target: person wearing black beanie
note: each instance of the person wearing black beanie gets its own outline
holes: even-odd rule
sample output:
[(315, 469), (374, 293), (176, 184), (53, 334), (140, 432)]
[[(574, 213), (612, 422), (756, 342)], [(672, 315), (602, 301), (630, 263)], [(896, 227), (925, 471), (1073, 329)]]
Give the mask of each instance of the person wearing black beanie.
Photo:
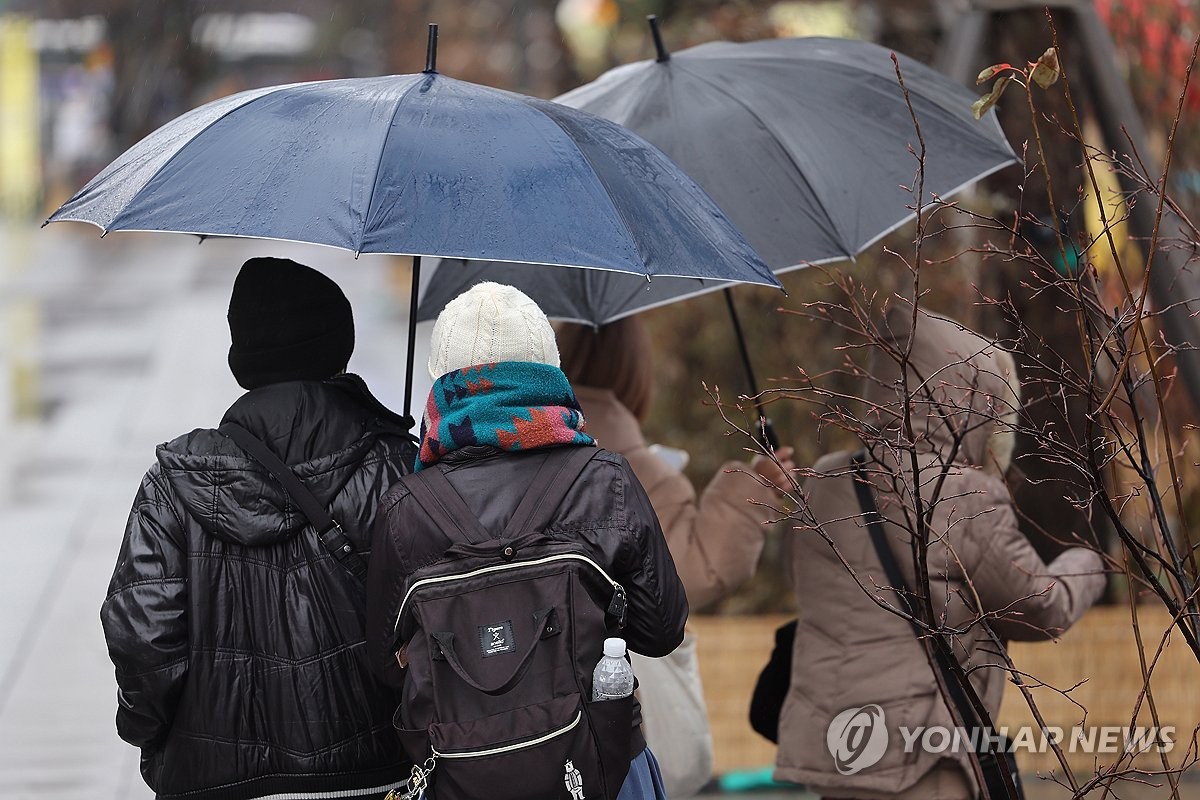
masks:
[[(369, 560), (372, 527), (384, 492), (412, 467), (416, 453), (412, 419), (392, 413), (373, 398), (362, 379), (345, 371), (356, 342), (351, 304), (336, 283), (318, 271), (284, 258), (254, 258), (244, 263), (234, 282), (227, 316), (232, 341), (227, 362), (239, 384), (248, 390), (228, 409), (217, 429), (198, 429), (162, 445), (137, 494), (100, 616), (118, 683), (117, 732), (141, 751), (141, 775), (159, 799), (173, 800), (251, 800), (269, 797), (376, 798), (404, 784), (411, 770), (390, 721), (400, 694), (371, 674), (364, 644), (365, 598), (361, 577)], [(334, 521), (305, 507), (296, 497), (309, 495)], [(303, 486), (287, 490), (285, 469)]]
[(229, 365), (238, 383), (247, 390), (288, 380), (318, 380), (331, 377), (344, 371), (354, 348), (354, 326), (351, 306), (340, 287), (322, 273), (288, 259), (261, 257), (246, 261), (234, 282), (228, 313), (232, 343), (229, 353)]

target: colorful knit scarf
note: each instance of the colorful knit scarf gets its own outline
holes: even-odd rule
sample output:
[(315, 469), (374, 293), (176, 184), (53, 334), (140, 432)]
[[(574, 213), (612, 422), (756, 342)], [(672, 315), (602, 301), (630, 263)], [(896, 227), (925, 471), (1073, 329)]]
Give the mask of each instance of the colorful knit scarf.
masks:
[(453, 450), (472, 445), (487, 445), (510, 451), (525, 450), (556, 445), (592, 445), (594, 441), (585, 431), (585, 421), (577, 400), (564, 373), (557, 367), (531, 362), (503, 362), (465, 368), (448, 373), (437, 380), (431, 390), (422, 424), (421, 443), (415, 470), (431, 465)]

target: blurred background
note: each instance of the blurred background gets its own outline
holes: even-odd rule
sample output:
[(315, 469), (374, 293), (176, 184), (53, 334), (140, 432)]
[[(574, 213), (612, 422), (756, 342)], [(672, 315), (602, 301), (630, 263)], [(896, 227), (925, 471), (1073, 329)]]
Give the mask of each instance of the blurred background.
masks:
[[(226, 367), (225, 303), (237, 266), (250, 255), (286, 255), (326, 271), (343, 285), (355, 306), (360, 344), (350, 368), (364, 375), (385, 403), (400, 406), (408, 293), (408, 260), (351, 256), (326, 249), (128, 233), (101, 238), (89, 225), (38, 226), (49, 213), (133, 142), (189, 108), (232, 92), (277, 83), (419, 71), (424, 65), (426, 23), (440, 22), (439, 71), (450, 76), (550, 98), (621, 64), (653, 56), (645, 15), (658, 14), (670, 50), (710, 41), (820, 35), (870, 39), (935, 65), (966, 64), (971, 76), (988, 63), (1036, 59), (1051, 42), (1041, 5), (1010, 0), (977, 4), (993, 19), (989, 34), (974, 50), (956, 55), (967, 0), (474, 0), (0, 0), (0, 545), (0, 599), (0, 797), (139, 796), (135, 754), (111, 730), (112, 685), (96, 617), (137, 480), (151, 462), (155, 445), (193, 427), (213, 425), (239, 392)], [(1180, 94), (1200, 19), (1196, 0), (1098, 0), (1114, 59), (1146, 131), (1147, 159), (1162, 162), (1175, 109), (1182, 103), (1186, 120), (1175, 143), (1169, 189), (1183, 212), (1200, 219), (1200, 85)], [(701, 387), (702, 380), (728, 400), (747, 390), (721, 297), (710, 296), (648, 312), (660, 382), (646, 436), (690, 452), (689, 474), (700, 486), (747, 442), (728, 431)], [(795, 609), (780, 576), (777, 533), (752, 584), (707, 613), (711, 634), (700, 636), (722, 772), (767, 765), (772, 751), (744, 725), (748, 687), (769, 649), (772, 628)], [(788, 294), (742, 287), (736, 292), (760, 377), (783, 380), (836, 367), (838, 331), (777, 310), (837, 296), (826, 273), (803, 269), (783, 277)], [(977, 292), (1013, 297), (1050, 339), (1073, 320), (1023, 285), (1025, 266), (962, 256), (968, 234), (948, 229), (927, 246), (936, 269), (928, 304), (987, 332), (1004, 328)], [(1088, 232), (1100, 203), (1121, 210), (1118, 186), (1096, 198), (1080, 182), (1078, 143), (1050, 135), (1047, 160), (1065, 167), (1051, 177), (1072, 231)], [(840, 444), (837, 430), (817, 430), (811, 407), (781, 402), (770, 409), (778, 431), (804, 465)], [(906, 274), (884, 248), (911, 249), (911, 229), (900, 231), (840, 269), (886, 293), (902, 287)], [(1025, 486), (1022, 504), (1029, 534), (1048, 556), (1061, 546), (1044, 532), (1083, 512), (1035, 486)], [(963, 202), (983, 214), (1012, 215), (1023, 175), (1010, 169), (978, 186)], [(1106, 141), (1101, 86), (1085, 89), (1077, 97), (1089, 144), (1108, 149), (1125, 143)], [(1002, 122), (1017, 153), (1029, 137), (1030, 117), (1020, 97), (1010, 96), (999, 106)], [(1058, 25), (1068, 74), (1082, 76), (1088, 44), (1065, 14)], [(1168, 398), (1187, 454), (1195, 450), (1195, 403), (1181, 387)], [(1106, 622), (1097, 619), (1078, 658), (1088, 670), (1104, 659)], [(1029, 181), (1022, 203), (1050, 212), (1039, 181)], [(1200, 520), (1195, 484), (1186, 489), (1184, 517)], [(1138, 263), (1137, 235), (1121, 232), (1120, 243)], [(1196, 696), (1182, 688), (1177, 703), (1195, 711)]]

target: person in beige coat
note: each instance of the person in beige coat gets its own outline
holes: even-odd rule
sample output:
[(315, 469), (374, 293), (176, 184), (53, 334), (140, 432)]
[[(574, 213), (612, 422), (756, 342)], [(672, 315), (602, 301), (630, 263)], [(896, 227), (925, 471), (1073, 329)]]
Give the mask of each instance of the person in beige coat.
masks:
[[(641, 426), (650, 409), (654, 377), (648, 333), (635, 316), (597, 328), (560, 324), (557, 334), (562, 367), (575, 390), (589, 430), (600, 446), (623, 455), (644, 487), (658, 517), (692, 610), (711, 605), (743, 585), (755, 572), (771, 522), (779, 516), (770, 509), (779, 502), (773, 486), (788, 486), (783, 470), (794, 469), (790, 446), (776, 452), (780, 465), (762, 455), (749, 462), (731, 460), (723, 464), (700, 495), (680, 469), (664, 460), (645, 442)], [(634, 667), (641, 683), (645, 735), (659, 760), (669, 796), (676, 799), (693, 795), (708, 779), (711, 772), (711, 745), (695, 657), (695, 640), (689, 632), (680, 648), (667, 659), (634, 659)]]
[[(653, 368), (649, 336), (638, 317), (631, 316), (598, 328), (563, 323), (556, 328), (563, 369), (576, 391), (590, 433), (602, 447), (623, 454), (645, 488), (658, 517), (686, 592), (690, 608), (697, 611), (721, 599), (750, 580), (757, 566), (770, 522), (779, 516), (770, 508), (779, 501), (773, 486), (786, 486), (783, 473), (773, 460), (759, 454), (749, 463), (732, 459), (724, 463), (699, 496), (687, 476), (654, 452), (644, 440), (641, 426), (650, 410), (653, 391)], [(784, 469), (793, 469), (791, 447), (782, 447), (776, 454)]]
[[(908, 370), (919, 477), (914, 483), (907, 450), (891, 450), (883, 443), (902, 440), (901, 367), (877, 347), (866, 394), (868, 413), (864, 421), (879, 432), (866, 456), (866, 468), (893, 552), (910, 587), (915, 581), (904, 503), (912, 504), (909, 488), (919, 483), (926, 504), (934, 499), (927, 560), (935, 612), (945, 624), (966, 632), (953, 636), (953, 650), (970, 675), (973, 686), (993, 716), (998, 712), (1007, 676), (984, 628), (967, 623), (988, 612), (991, 629), (1002, 639), (1037, 640), (1058, 637), (1098, 599), (1104, 587), (1103, 562), (1095, 551), (1075, 546), (1046, 565), (1019, 530), (1006, 487), (1000, 480), (1010, 461), (1019, 390), (1011, 355), (953, 321), (922, 312), (918, 318)], [(814, 518), (791, 539), (790, 577), (799, 606), (790, 689), (782, 707), (776, 779), (804, 784), (823, 798), (965, 800), (978, 796), (970, 753), (906, 751), (899, 727), (955, 726), (924, 649), (907, 620), (880, 607), (870, 595), (896, 606), (897, 602), (860, 514), (849, 451), (820, 458), (803, 489)], [(835, 762), (827, 737), (832, 721), (845, 710), (878, 705), (888, 735), (886, 748), (857, 764)], [(912, 310), (894, 309), (883, 327), (887, 343), (902, 350), (912, 327)], [(861, 581), (859, 585), (821, 534), (829, 537)]]

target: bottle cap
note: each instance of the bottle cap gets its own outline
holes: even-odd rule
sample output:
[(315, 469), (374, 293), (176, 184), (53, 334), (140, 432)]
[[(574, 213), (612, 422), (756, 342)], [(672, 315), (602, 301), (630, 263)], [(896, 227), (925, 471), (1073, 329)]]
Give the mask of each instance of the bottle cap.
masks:
[(606, 638), (604, 642), (603, 651), (605, 656), (614, 657), (623, 657), (626, 652), (626, 641), (622, 638), (615, 637), (611, 638)]

